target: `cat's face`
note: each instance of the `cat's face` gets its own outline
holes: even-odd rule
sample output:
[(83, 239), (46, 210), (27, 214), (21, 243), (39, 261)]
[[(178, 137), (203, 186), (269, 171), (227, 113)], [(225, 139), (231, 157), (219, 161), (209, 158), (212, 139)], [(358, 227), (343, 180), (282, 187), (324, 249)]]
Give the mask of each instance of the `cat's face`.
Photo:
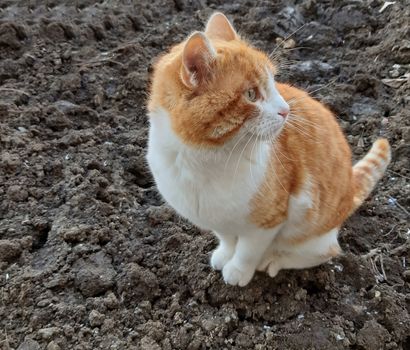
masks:
[(170, 53), (162, 58), (157, 65), (154, 75), (152, 93), (149, 107), (151, 111), (159, 105), (168, 111), (174, 132), (185, 142), (192, 145), (221, 145), (228, 141), (239, 137), (243, 139), (252, 138), (268, 139), (277, 136), (284, 125), (290, 108), (276, 88), (274, 79), (275, 67), (266, 55), (240, 39), (226, 18), (221, 14), (214, 14), (208, 22), (205, 33), (195, 32), (183, 43), (173, 48)]

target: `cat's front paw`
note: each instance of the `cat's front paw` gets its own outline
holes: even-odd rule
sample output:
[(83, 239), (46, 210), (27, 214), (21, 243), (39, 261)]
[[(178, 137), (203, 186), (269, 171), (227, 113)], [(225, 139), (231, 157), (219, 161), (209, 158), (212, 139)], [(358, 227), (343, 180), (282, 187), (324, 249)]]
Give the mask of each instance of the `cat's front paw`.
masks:
[(220, 245), (220, 246), (215, 249), (212, 254), (211, 259), (211, 265), (214, 270), (222, 270), (223, 268), (231, 258), (234, 252), (234, 250)]
[(236, 286), (237, 285), (242, 287), (248, 284), (254, 275), (255, 269), (251, 268), (244, 268), (240, 267), (231, 259), (224, 267), (222, 272), (225, 283)]

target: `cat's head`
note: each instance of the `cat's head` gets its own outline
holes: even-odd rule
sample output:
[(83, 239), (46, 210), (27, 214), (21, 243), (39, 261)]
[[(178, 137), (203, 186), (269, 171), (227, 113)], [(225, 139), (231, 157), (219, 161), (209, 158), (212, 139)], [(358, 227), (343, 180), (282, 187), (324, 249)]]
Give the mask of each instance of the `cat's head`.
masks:
[(289, 113), (289, 107), (276, 88), (274, 78), (276, 68), (267, 55), (252, 47), (240, 38), (227, 18), (222, 13), (216, 13), (210, 17), (204, 32), (194, 32), (182, 43), (174, 47), (155, 64), (148, 109), (154, 117), (159, 108), (166, 110), (169, 116), (173, 132), (185, 143), (192, 145), (207, 146), (221, 145), (230, 140), (240, 137), (259, 137), (263, 139), (272, 138), (279, 134)]

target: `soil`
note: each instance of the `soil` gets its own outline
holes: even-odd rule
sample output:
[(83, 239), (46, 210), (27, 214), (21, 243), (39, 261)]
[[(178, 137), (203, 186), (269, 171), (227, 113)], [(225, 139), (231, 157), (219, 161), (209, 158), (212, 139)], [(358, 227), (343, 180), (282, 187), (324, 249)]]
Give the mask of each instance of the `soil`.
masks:
[[(193, 349), (410, 349), (410, 231), (409, 224), (410, 190), (410, 40), (410, 8), (408, 1), (397, 1), (382, 10), (383, 0), (288, 1), (212, 0), (77, 1), (1, 0), (0, 9), (0, 349)], [(360, 158), (380, 134), (389, 138), (393, 147), (393, 163), (371, 197), (342, 228), (340, 240), (346, 254), (330, 263), (310, 270), (283, 271), (274, 279), (259, 273), (246, 288), (225, 286), (220, 275), (209, 268), (209, 254), (217, 243), (209, 232), (202, 232), (173, 213), (157, 193), (144, 158), (147, 138), (146, 89), (154, 57), (199, 28), (216, 8), (227, 14), (239, 31), (260, 48), (281, 57), (282, 72), (278, 78), (308, 90), (336, 113), (353, 149), (355, 160)], [(284, 45), (276, 45), (296, 30)]]

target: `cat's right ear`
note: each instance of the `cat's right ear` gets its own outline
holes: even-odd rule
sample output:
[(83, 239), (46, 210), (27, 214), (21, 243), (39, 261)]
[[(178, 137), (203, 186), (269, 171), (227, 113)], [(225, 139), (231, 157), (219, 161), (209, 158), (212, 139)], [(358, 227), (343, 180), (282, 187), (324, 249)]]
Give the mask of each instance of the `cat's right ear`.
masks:
[(216, 57), (216, 52), (203, 32), (194, 32), (188, 39), (184, 46), (182, 59), (181, 78), (185, 85), (190, 88), (196, 88), (200, 86), (210, 79), (212, 73), (211, 70), (211, 63)]
[(237, 40), (239, 37), (232, 25), (226, 16), (219, 12), (215, 12), (209, 19), (206, 26), (205, 33), (209, 38), (214, 39), (218, 39), (228, 41)]

